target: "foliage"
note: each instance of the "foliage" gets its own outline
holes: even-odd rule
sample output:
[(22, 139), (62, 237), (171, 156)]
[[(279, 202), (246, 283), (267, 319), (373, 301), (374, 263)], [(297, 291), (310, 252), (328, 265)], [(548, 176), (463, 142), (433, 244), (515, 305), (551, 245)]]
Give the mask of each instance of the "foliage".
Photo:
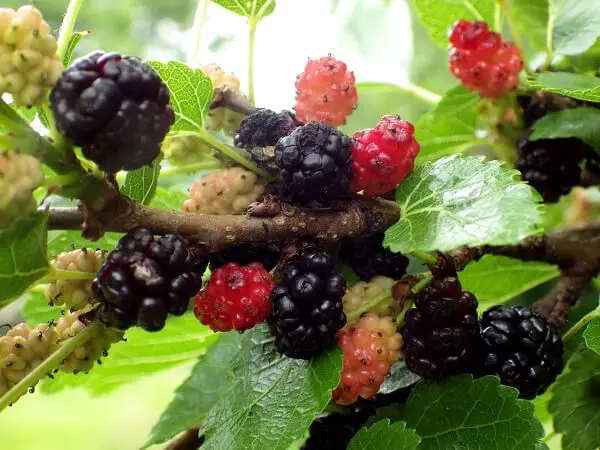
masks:
[(468, 266), (459, 276), (462, 285), (465, 290), (477, 293), (480, 309), (484, 310), (493, 305), (504, 303), (542, 284), (558, 277), (560, 273), (556, 267), (548, 264), (535, 262), (525, 262), (501, 256), (485, 255), (481, 260)]
[(434, 162), (421, 164), (407, 178), (396, 192), (396, 200), (402, 212), (402, 218), (386, 232), (385, 245), (395, 252), (409, 253), (418, 250), (432, 250), (447, 251), (462, 246), (473, 246), (485, 244), (510, 244), (539, 231), (536, 225), (542, 218), (537, 202), (539, 198), (537, 193), (518, 179), (518, 173), (496, 161), (485, 162), (480, 157), (461, 157), (454, 155)]
[(19, 218), (8, 228), (0, 230), (0, 277), (2, 284), (2, 288), (0, 292), (0, 305), (8, 302), (18, 296), (31, 285), (49, 272), (46, 243), (47, 239), (47, 219), (44, 213), (36, 213), (28, 217)]
[(405, 422), (398, 422), (391, 424), (389, 420), (383, 420), (368, 428), (364, 428), (353, 438), (348, 447), (349, 450), (389, 450), (393, 449), (402, 450), (412, 450), (417, 449), (420, 441), (419, 437), (413, 430), (407, 429)]
[(464, 375), (445, 380), (439, 383), (428, 382), (419, 384), (412, 393), (405, 407), (404, 416), (408, 427), (413, 428), (422, 439), (420, 448), (424, 449), (451, 448), (459, 443), (468, 448), (493, 449), (531, 449), (543, 436), (543, 427), (533, 413), (535, 407), (529, 402), (517, 399), (518, 392), (514, 389), (500, 385), (499, 380), (495, 377), (485, 377), (475, 380), (468, 376)]
[(584, 347), (582, 347), (571, 359), (564, 374), (560, 376), (553, 389), (553, 394), (549, 406), (549, 410), (553, 417), (555, 431), (563, 435), (562, 444), (564, 449), (572, 449), (591, 450), (597, 448), (597, 444), (600, 440), (599, 430), (600, 404), (599, 388), (600, 382), (600, 356)]

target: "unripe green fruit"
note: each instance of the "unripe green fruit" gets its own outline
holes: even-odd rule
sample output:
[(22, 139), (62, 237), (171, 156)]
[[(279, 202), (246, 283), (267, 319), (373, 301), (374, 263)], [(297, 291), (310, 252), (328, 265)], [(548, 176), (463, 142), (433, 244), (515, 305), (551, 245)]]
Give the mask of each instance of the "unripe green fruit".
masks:
[(46, 91), (54, 85), (62, 72), (63, 68), (57, 54), (57, 41), (50, 33), (50, 27), (43, 19), (41, 13), (34, 7), (30, 5), (20, 7), (17, 11), (6, 8), (0, 8), (0, 95), (5, 92), (9, 93), (13, 96), (13, 100), (17, 105), (30, 106), (41, 103), (45, 98)]
[(251, 203), (259, 200), (265, 192), (265, 186), (254, 173), (239, 167), (232, 167), (208, 174), (191, 185), (189, 192), (190, 198), (186, 200), (183, 206), (184, 211), (189, 213), (222, 215), (227, 214), (244, 214)]
[[(92, 280), (75, 280), (71, 279), (69, 280), (53, 280), (46, 286), (45, 295), (49, 303), (60, 306), (63, 305), (71, 309), (79, 309), (84, 307), (93, 301), (92, 294)], [(90, 249), (77, 249), (70, 252), (63, 252), (50, 263), (53, 269), (92, 273), (96, 273), (99, 269), (102, 263), (106, 258), (106, 252), (100, 251), (94, 251)]]
[(185, 165), (212, 159), (212, 148), (199, 139), (193, 136), (172, 136), (174, 137), (168, 137), (163, 143), (162, 150), (165, 157), (172, 165)]
[(37, 205), (32, 195), (33, 191), (43, 183), (43, 174), (41, 165), (37, 159), (29, 155), (9, 151), (0, 154), (0, 191), (2, 194), (0, 197), (0, 227), (6, 226), (16, 217), (33, 213), (36, 209)]
[[(83, 345), (74, 350), (61, 364), (59, 368), (62, 372), (70, 373), (77, 372), (87, 372), (93, 367), (94, 363), (102, 357), (110, 348), (111, 344), (118, 342), (123, 338), (123, 332), (108, 328), (104, 328), (103, 330)], [(59, 342), (63, 342), (75, 336), (80, 332), (84, 330), (87, 326), (79, 317), (90, 311), (91, 307), (89, 306), (80, 310), (67, 314), (59, 319), (55, 327), (59, 337)]]
[(390, 298), (380, 303), (370, 311), (377, 313), (380, 317), (393, 316), (397, 315), (400, 311), (400, 305), (391, 297), (391, 290), (395, 283), (393, 279), (382, 276), (376, 276), (368, 282), (360, 281), (349, 288), (343, 298), (344, 310), (346, 315), (358, 309), (380, 295), (386, 292), (390, 293)]
[[(234, 137), (239, 129), (241, 120), (246, 116), (223, 107), (219, 107), (209, 111), (205, 119), (205, 125), (207, 129), (217, 132), (221, 131), (228, 136)], [(226, 73), (217, 64), (210, 64), (199, 67), (205, 74), (210, 77), (213, 83), (213, 89), (227, 89), (243, 96), (240, 87), (240, 80), (232, 73)]]

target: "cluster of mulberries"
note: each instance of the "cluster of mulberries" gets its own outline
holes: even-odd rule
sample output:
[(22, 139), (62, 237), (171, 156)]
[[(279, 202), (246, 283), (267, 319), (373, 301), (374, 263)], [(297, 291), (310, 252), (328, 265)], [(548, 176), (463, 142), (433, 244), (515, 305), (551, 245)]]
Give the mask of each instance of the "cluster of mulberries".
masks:
[(396, 282), (394, 279), (383, 276), (376, 276), (368, 281), (361, 281), (349, 287), (346, 292), (343, 298), (343, 308), (346, 313), (351, 313), (359, 309), (377, 297), (383, 296), (387, 293), (389, 297), (370, 310), (382, 317), (394, 317), (400, 313), (400, 304), (392, 298), (392, 288)]
[(328, 253), (314, 246), (309, 246), (300, 250), (298, 254), (289, 259), (282, 268), (282, 279), (274, 289), (272, 295), (273, 313), (269, 321), (276, 339), (275, 344), (280, 352), (292, 358), (309, 359), (319, 354), (333, 342), (336, 334), (346, 323), (342, 300), (346, 285), (344, 278), (335, 270), (332, 258)]
[(41, 324), (32, 329), (26, 323), (22, 323), (9, 330), (7, 334), (0, 338), (0, 394), (2, 394), (20, 381), (29, 373), (49, 356), (55, 350), (60, 336), (53, 326), (45, 324)]
[(514, 165), (521, 173), (522, 179), (526, 181), (538, 191), (546, 203), (557, 202), (561, 196), (568, 194), (574, 187), (581, 184), (583, 175), (582, 164), (585, 160), (588, 169), (593, 171), (597, 164), (598, 157), (594, 149), (578, 138), (539, 139), (535, 140), (530, 139), (532, 133), (531, 129), (536, 122), (548, 114), (566, 109), (588, 106), (590, 104), (557, 94), (541, 92), (535, 92), (530, 95), (522, 95), (517, 98), (521, 111), (524, 125), (526, 129), (517, 140), (517, 148), (520, 155)]
[[(221, 131), (229, 136), (234, 137), (240, 127), (240, 123), (244, 117), (244, 115), (223, 107), (211, 108), (205, 119), (205, 124), (208, 129), (215, 132)], [(240, 82), (235, 74), (224, 72), (222, 68), (215, 64), (206, 64), (199, 68), (212, 80), (213, 90), (229, 90), (245, 97), (240, 88)]]
[(51, 34), (49, 25), (44, 21), (41, 13), (34, 6), (25, 5), (16, 10), (5, 8), (0, 8), (0, 94), (7, 93), (11, 94), (15, 103), (19, 105), (30, 106), (39, 104), (45, 100), (47, 90), (55, 85), (63, 70), (63, 66), (57, 55), (57, 43), (55, 37)]
[(521, 177), (537, 190), (545, 202), (550, 203), (557, 202), (561, 196), (568, 194), (573, 188), (581, 183), (582, 173), (581, 164), (587, 155), (593, 151), (587, 144), (576, 138), (529, 140), (531, 132), (525, 132), (517, 141), (517, 146), (519, 153), (519, 157), (515, 163), (515, 168), (521, 172)]
[(190, 135), (177, 135), (169, 137), (163, 142), (162, 149), (165, 159), (175, 166), (182, 166), (212, 159), (212, 148), (197, 137)]
[(381, 317), (371, 311), (355, 323), (349, 325), (338, 333), (337, 337), (338, 343), (343, 352), (343, 366), (340, 383), (333, 393), (333, 398), (338, 404), (347, 405), (356, 402), (359, 397), (368, 399), (374, 396), (389, 373), (392, 364), (399, 359), (402, 345), (402, 339), (391, 317)]
[(517, 388), (522, 398), (532, 398), (544, 392), (563, 369), (563, 344), (557, 329), (549, 323), (542, 317), (526, 308), (495, 306), (484, 312), (481, 321), (481, 338), (479, 352), (479, 359), (480, 365), (478, 369), (480, 374), (493, 374), (499, 376), (503, 384)]
[(75, 61), (60, 77), (50, 95), (50, 102), (58, 130), (73, 144), (81, 147), (85, 156), (96, 163), (101, 170), (112, 173), (122, 170), (134, 170), (151, 163), (159, 156), (161, 143), (175, 120), (167, 87), (153, 68), (136, 57), (124, 56), (114, 53), (94, 52)]
[[(102, 356), (106, 356), (112, 344), (123, 340), (123, 332), (109, 328), (103, 328), (100, 332), (64, 359), (59, 367), (61, 371), (68, 373), (88, 372), (93, 366)], [(62, 316), (56, 323), (54, 328), (58, 336), (58, 344), (62, 343), (75, 336), (86, 328), (88, 324), (84, 317), (92, 310), (88, 305), (87, 307)]]
[(316, 121), (334, 127), (342, 125), (346, 122), (346, 118), (351, 115), (358, 101), (354, 74), (348, 70), (345, 63), (330, 56), (308, 61), (303, 72), (298, 75), (296, 82), (296, 104), (294, 108), (298, 120), (302, 122)]
[(479, 328), (477, 314), (477, 301), (472, 293), (463, 291), (457, 278), (449, 277), (439, 280), (435, 280), (419, 294), (415, 300), (415, 307), (406, 312), (402, 334), (404, 345), (403, 350), (407, 366), (414, 372), (426, 378), (441, 378), (456, 374), (470, 371), (476, 350)]
[(270, 296), (275, 284), (269, 272), (259, 263), (255, 262), (243, 267), (236, 263), (228, 263), (212, 271), (210, 280), (202, 291), (196, 296), (194, 312), (197, 318), (204, 324), (209, 326), (212, 330), (221, 332), (233, 329), (240, 331), (249, 329), (266, 320), (271, 312), (271, 303)]
[(414, 161), (420, 150), (420, 146), (414, 137), (414, 126), (410, 123), (402, 120), (397, 116), (384, 116), (375, 128), (355, 132), (352, 149), (353, 161), (352, 170), (354, 175), (351, 187), (353, 192), (364, 191), (364, 195), (373, 196), (381, 195), (394, 190), (414, 168)]
[[(69, 313), (60, 318), (57, 323), (45, 324), (39, 324), (33, 328), (24, 323), (19, 324), (9, 330), (5, 336), (0, 337), (0, 395), (2, 395), (26, 376), (47, 358), (69, 340), (85, 329), (90, 324), (85, 316), (91, 312), (90, 306), (83, 309)], [(104, 328), (82, 346), (77, 348), (62, 361), (58, 369), (67, 373), (88, 372), (101, 357), (106, 355), (112, 344), (121, 340), (124, 334), (118, 331)]]
[(241, 121), (239, 130), (235, 140), (237, 146), (246, 150), (258, 166), (270, 172), (276, 172), (279, 170), (275, 160), (275, 146), (279, 139), (289, 134), (299, 125), (289, 111), (283, 111), (279, 113), (266, 109), (261, 108), (255, 110), (248, 116)]
[(280, 170), (281, 181), (280, 186), (280, 194), (285, 200), (312, 208), (331, 206), (333, 201), (347, 197), (350, 191), (350, 182), (352, 178), (351, 166), (352, 162), (351, 143), (350, 139), (342, 133), (325, 124), (315, 122), (311, 122), (303, 126), (297, 128), (290, 134), (279, 139), (275, 147), (275, 161)]
[[(92, 290), (92, 281), (83, 279), (59, 279), (55, 280), (51, 280), (45, 289), (45, 295), (50, 305), (64, 306), (70, 309), (80, 309), (89, 303), (93, 301)], [(98, 250), (93, 250), (84, 248), (62, 253), (51, 262), (52, 269), (73, 271), (94, 274), (99, 270), (107, 255), (106, 251)]]
[(458, 78), (467, 89), (478, 92), (483, 97), (500, 98), (517, 87), (519, 74), (523, 67), (523, 63), (520, 51), (516, 45), (502, 40), (500, 34), (490, 31), (487, 23), (480, 21), (472, 21), (461, 20), (456, 22), (450, 31), (449, 67), (454, 76)]
[(148, 230), (140, 228), (129, 233), (120, 240), (118, 245), (107, 257), (92, 284), (93, 296), (100, 302), (99, 317), (106, 325), (117, 329), (124, 330), (136, 324), (148, 331), (159, 331), (164, 327), (168, 314), (181, 315), (188, 309), (190, 299), (200, 290), (201, 279), (208, 262), (200, 255), (180, 236), (172, 234), (156, 237)]
[(260, 199), (265, 192), (265, 185), (254, 173), (240, 167), (232, 167), (208, 174), (192, 185), (189, 191), (189, 199), (184, 202), (183, 209), (187, 213), (220, 215), (231, 214), (244, 214), (250, 204)]
[(35, 212), (37, 204), (33, 196), (33, 191), (41, 185), (44, 178), (41, 164), (38, 160), (32, 156), (12, 151), (8, 151), (0, 154), (0, 191), (2, 194), (0, 197), (0, 227), (7, 226), (14, 218)]
[(404, 359), (409, 369), (425, 378), (439, 379), (460, 373), (471, 373), (477, 376), (496, 375), (503, 384), (518, 389), (522, 398), (532, 398), (544, 392), (563, 369), (563, 344), (557, 329), (541, 316), (524, 307), (494, 306), (483, 313), (481, 320), (477, 319), (476, 300), (472, 293), (463, 291), (457, 278), (450, 277), (435, 280), (418, 295), (415, 301), (416, 308), (407, 311), (402, 329)]

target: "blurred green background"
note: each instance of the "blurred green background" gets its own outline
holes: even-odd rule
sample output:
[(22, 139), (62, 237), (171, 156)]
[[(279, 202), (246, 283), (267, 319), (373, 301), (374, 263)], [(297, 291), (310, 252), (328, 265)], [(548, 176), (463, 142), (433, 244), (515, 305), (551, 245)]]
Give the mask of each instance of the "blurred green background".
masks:
[[(307, 58), (332, 54), (345, 61), (354, 72), (359, 83), (359, 107), (344, 129), (349, 132), (374, 125), (382, 114), (400, 114), (404, 119), (414, 120), (431, 106), (407, 93), (400, 86), (406, 86), (409, 80), (440, 94), (454, 84), (446, 66), (446, 51), (433, 46), (426, 32), (415, 20), (405, 0), (277, 0), (276, 12), (259, 25), (256, 56), (256, 88), (258, 105), (274, 109), (291, 108), (293, 104), (295, 75), (302, 70)], [(104, 396), (91, 396), (83, 389), (67, 389), (55, 394), (36, 393), (25, 397), (0, 416), (0, 448), (5, 449), (32, 450), (101, 450), (127, 450), (140, 448), (157, 419), (170, 400), (174, 389), (182, 382), (194, 361), (190, 360), (176, 367), (128, 384)], [(87, 0), (83, 6), (76, 29), (92, 32), (81, 43), (76, 54), (80, 55), (96, 49), (138, 55), (146, 59), (165, 61), (173, 59), (193, 64), (216, 62), (227, 71), (237, 72), (244, 87), (247, 82), (247, 28), (244, 18), (235, 15), (214, 4), (209, 4), (207, 20), (201, 36), (201, 50), (198, 57), (190, 54), (194, 37), (190, 31), (197, 3), (192, 0)], [(53, 29), (57, 29), (68, 0), (35, 0)], [(4, 0), (3, 6), (16, 7), (23, 3), (17, 0)]]

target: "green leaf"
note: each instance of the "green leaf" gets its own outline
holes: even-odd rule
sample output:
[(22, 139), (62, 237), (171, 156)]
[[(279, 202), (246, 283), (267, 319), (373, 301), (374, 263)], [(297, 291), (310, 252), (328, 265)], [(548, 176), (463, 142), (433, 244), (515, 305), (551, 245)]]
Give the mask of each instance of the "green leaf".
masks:
[(81, 231), (73, 230), (65, 230), (61, 231), (55, 230), (49, 232), (48, 241), (48, 253), (51, 259), (63, 252), (70, 251), (77, 248), (87, 248), (100, 249), (108, 251), (114, 250), (122, 234), (109, 232), (104, 234), (99, 240), (93, 242), (86, 239), (81, 236)]
[(600, 2), (593, 0), (549, 0), (549, 19), (554, 23), (553, 38), (553, 46), (555, 55), (575, 55), (583, 52), (591, 47), (600, 35)]
[(562, 434), (562, 448), (567, 450), (597, 450), (600, 442), (600, 355), (582, 346), (572, 357), (569, 361), (566, 369), (553, 386), (552, 390), (553, 394), (549, 404), (549, 410), (553, 417), (554, 429), (558, 434)]
[(266, 326), (260, 326), (245, 332), (240, 354), (231, 366), (234, 378), (232, 388), (225, 393), (209, 413), (201, 425), (201, 432), (207, 436), (202, 450), (218, 450), (226, 448), (230, 450), (285, 450), (295, 441), (303, 436), (315, 418), (320, 414), (331, 399), (331, 392), (338, 384), (342, 365), (340, 349), (336, 346), (326, 353), (310, 361), (287, 358), (277, 352), (273, 343), (273, 339)]
[(389, 375), (385, 377), (384, 381), (378, 392), (380, 394), (388, 394), (412, 385), (419, 381), (422, 378), (408, 369), (403, 359), (401, 359), (393, 364)]
[(348, 450), (413, 450), (417, 449), (421, 439), (412, 429), (406, 429), (406, 424), (403, 422), (396, 422), (392, 424), (389, 420), (382, 420), (367, 428), (362, 428), (351, 441), (348, 446)]
[(151, 165), (147, 165), (132, 171), (128, 172), (123, 186), (121, 190), (124, 194), (145, 205), (149, 204), (153, 197), (156, 191), (159, 176), (161, 168), (161, 163), (162, 155), (159, 155), (152, 163)]
[(7, 228), (0, 229), (0, 307), (21, 294), (34, 283), (48, 273), (50, 269), (47, 254), (47, 215), (43, 213), (35, 213), (29, 216), (18, 218)]
[(568, 60), (573, 68), (578, 72), (595, 72), (600, 66), (600, 38), (592, 47), (583, 53), (576, 55), (569, 56)]
[(275, 8), (275, 0), (211, 0), (215, 3), (239, 15), (251, 18), (258, 21), (272, 13)]
[(526, 262), (502, 256), (486, 255), (479, 261), (470, 264), (458, 275), (464, 290), (474, 292), (480, 304), (480, 308), (504, 303), (531, 289), (559, 276), (558, 268), (552, 265), (536, 262)]
[(404, 415), (408, 427), (414, 428), (422, 440), (419, 450), (455, 449), (484, 450), (531, 450), (544, 435), (543, 426), (534, 415), (533, 403), (518, 399), (518, 391), (513, 388), (501, 386), (497, 377), (488, 376), (475, 380), (469, 375), (463, 375), (436, 382), (422, 382), (413, 390), (405, 406)]
[(68, 43), (63, 59), (63, 66), (68, 67), (71, 63), (73, 53), (79, 42), (82, 38), (90, 34), (87, 30), (82, 32), (74, 32), (71, 36)]
[(219, 399), (224, 394), (232, 387), (233, 374), (231, 366), (235, 360), (241, 357), (240, 353), (243, 347), (244, 338), (242, 334), (235, 332), (230, 332), (222, 335), (216, 343), (210, 348), (205, 357), (200, 359), (191, 371), (190, 375), (175, 391), (174, 397), (153, 428), (145, 447), (166, 442), (181, 432), (200, 423), (202, 419)]
[(591, 322), (587, 326), (583, 334), (584, 339), (587, 347), (600, 355), (600, 318), (596, 318)]
[(181, 211), (184, 201), (188, 198), (188, 194), (184, 191), (175, 187), (168, 189), (158, 187), (155, 195), (149, 205), (156, 208), (178, 211)]
[(452, 115), (456, 115), (473, 109), (481, 100), (480, 96), (475, 92), (470, 91), (461, 85), (458, 85), (448, 90), (437, 105), (433, 113), (437, 116)]
[(109, 357), (102, 359), (102, 365), (96, 366), (88, 375), (64, 375), (58, 376), (53, 380), (45, 380), (42, 385), (42, 391), (47, 393), (56, 392), (68, 387), (82, 387), (86, 389), (93, 395), (104, 395), (125, 384), (132, 383), (141, 378), (186, 363), (193, 361), (204, 354), (218, 336), (207, 327), (200, 325), (192, 312), (188, 311), (185, 315), (178, 317), (169, 317), (165, 327), (160, 333), (150, 333), (138, 328), (129, 329), (125, 336), (127, 340), (113, 345), (109, 352)]
[(29, 292), (25, 294), (25, 298), (21, 308), (21, 312), (29, 325), (33, 327), (40, 323), (47, 323), (52, 320), (56, 320), (61, 317), (61, 308), (49, 306), (46, 297), (40, 292)]
[(529, 83), (531, 87), (542, 90), (572, 97), (577, 99), (595, 102), (600, 102), (600, 78), (579, 74), (560, 72), (545, 72), (529, 77)]
[(566, 138), (574, 137), (583, 141), (600, 152), (600, 109), (596, 108), (577, 108), (575, 109), (566, 109), (561, 111), (549, 113), (534, 123), (530, 140)]
[(510, 0), (514, 19), (517, 26), (527, 37), (527, 44), (529, 44), (535, 49), (543, 52), (546, 48), (546, 40), (548, 16), (548, 0)]
[(477, 140), (475, 135), (478, 122), (478, 115), (474, 108), (481, 100), (477, 94), (469, 91), (459, 85), (448, 90), (432, 112), (422, 115), (415, 127), (415, 137), (422, 147), (416, 162), (433, 161), (452, 154), (464, 152), (476, 144)]
[(539, 194), (528, 185), (520, 181), (519, 173), (498, 161), (485, 162), (482, 157), (462, 157), (455, 155), (420, 165), (406, 178), (396, 192), (396, 200), (401, 210), (401, 219), (386, 231), (384, 245), (395, 252), (409, 253), (416, 250), (427, 251), (447, 251), (463, 246), (474, 246), (486, 244), (496, 245), (511, 244), (540, 231), (538, 224), (542, 219)]
[(428, 28), (432, 38), (435, 43), (444, 48), (448, 46), (448, 33), (450, 28), (454, 22), (460, 19), (475, 20), (482, 20), (492, 24), (494, 20), (494, 1), (488, 0), (414, 0), (414, 5), (420, 20), (424, 26)]
[(212, 80), (200, 70), (191, 68), (180, 62), (172, 61), (165, 63), (150, 61), (149, 64), (156, 70), (159, 75), (168, 86), (170, 95), (170, 102), (176, 116), (175, 122), (171, 128), (171, 132), (178, 131), (196, 131), (201, 129), (204, 116), (212, 100)]
[(415, 127), (415, 137), (421, 146), (421, 150), (417, 158), (417, 162), (433, 161), (445, 156), (457, 153), (462, 153), (477, 142), (475, 134), (478, 123), (478, 115), (474, 108), (480, 101), (479, 96), (459, 85), (448, 90), (433, 111), (422, 116), (418, 121)]
[(375, 127), (381, 118), (383, 114), (398, 115), (405, 120), (416, 122), (421, 115), (431, 109), (430, 105), (395, 84), (374, 82), (357, 83), (357, 90), (360, 101), (357, 108), (348, 119), (347, 123), (342, 127), (342, 131), (350, 136), (356, 131)]
[(417, 163), (429, 161), (434, 161), (446, 156), (464, 152), (476, 144), (478, 140), (475, 135), (478, 117), (474, 110), (465, 110), (455, 115), (437, 115), (431, 112), (424, 114), (418, 121), (415, 126), (415, 136), (421, 147), (420, 152), (416, 159)]

